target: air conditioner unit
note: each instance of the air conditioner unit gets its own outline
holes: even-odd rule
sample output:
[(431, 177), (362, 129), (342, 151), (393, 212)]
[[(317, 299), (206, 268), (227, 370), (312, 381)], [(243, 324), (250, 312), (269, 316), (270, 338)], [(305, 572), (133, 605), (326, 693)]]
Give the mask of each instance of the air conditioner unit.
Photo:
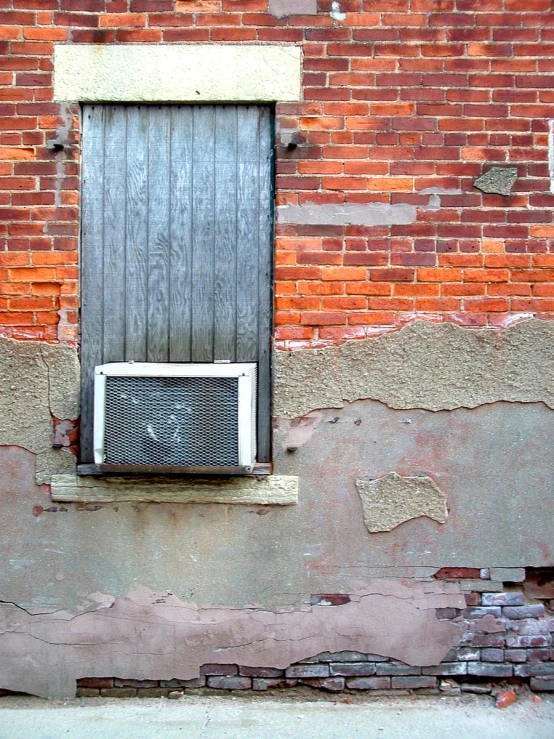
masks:
[(252, 472), (256, 458), (256, 363), (206, 364), (173, 364), (126, 362), (101, 365), (95, 368), (94, 413), (94, 461), (104, 472), (135, 471), (139, 472), (236, 474)]

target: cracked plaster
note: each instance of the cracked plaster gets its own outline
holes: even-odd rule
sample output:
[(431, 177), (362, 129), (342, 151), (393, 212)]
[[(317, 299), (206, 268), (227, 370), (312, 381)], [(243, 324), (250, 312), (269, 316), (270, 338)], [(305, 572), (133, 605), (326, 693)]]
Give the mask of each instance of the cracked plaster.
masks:
[(429, 476), (401, 476), (392, 472), (378, 480), (368, 479), (356, 479), (356, 487), (361, 499), (365, 523), (370, 533), (379, 532), (387, 532), (407, 521), (424, 516), (444, 524), (448, 516), (445, 496)]
[[(260, 608), (229, 609), (199, 608), (167, 593), (158, 594), (141, 587), (123, 598), (107, 599), (96, 610), (79, 613), (63, 611), (33, 614), (12, 603), (0, 603), (0, 688), (52, 698), (69, 698), (75, 695), (75, 681), (82, 677), (116, 676), (127, 679), (191, 679), (198, 676), (201, 664), (239, 664), (244, 666), (285, 668), (291, 664), (323, 652), (358, 651), (391, 657), (412, 665), (424, 666), (438, 664), (461, 637), (461, 626), (436, 617), (435, 608), (464, 608), (464, 599), (458, 588), (441, 583), (415, 583), (408, 585), (391, 581), (377, 581), (366, 590), (352, 595), (349, 603), (339, 606), (307, 606), (301, 611), (276, 612)], [(27, 653), (33, 659), (22, 659)]]
[(76, 419), (79, 414), (79, 365), (76, 351), (65, 345), (50, 345), (46, 343), (0, 338), (0, 446), (7, 445), (20, 446), (36, 454), (36, 475), (38, 483), (50, 482), (51, 475), (75, 472), (75, 458), (68, 450), (52, 448), (53, 416), (62, 420)]
[(554, 322), (532, 319), (502, 330), (462, 328), (450, 323), (437, 324), (418, 321), (398, 331), (373, 338), (347, 342), (338, 347), (274, 352), (274, 415), (279, 418), (293, 418), (303, 416), (316, 409), (344, 407), (344, 403), (362, 399), (378, 400), (395, 409), (423, 408), (434, 411), (476, 407), (499, 401), (532, 403), (542, 402), (554, 409), (554, 388), (551, 381), (554, 371)]

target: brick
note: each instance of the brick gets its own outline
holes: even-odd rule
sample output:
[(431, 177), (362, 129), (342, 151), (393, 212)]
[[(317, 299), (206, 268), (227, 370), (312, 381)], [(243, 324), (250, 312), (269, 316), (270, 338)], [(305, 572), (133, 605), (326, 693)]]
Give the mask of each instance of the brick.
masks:
[(99, 690), (102, 697), (128, 698), (137, 696), (137, 690), (130, 688), (108, 688)]
[(286, 678), (325, 678), (330, 676), (330, 669), (328, 664), (299, 664), (288, 667), (285, 671)]
[(360, 677), (358, 678), (351, 678), (346, 680), (346, 685), (348, 689), (355, 690), (388, 690), (391, 686), (391, 677)]
[(330, 692), (339, 692), (345, 689), (345, 681), (344, 677), (330, 677), (326, 678), (307, 679), (299, 681), (303, 684), (309, 685), (312, 687)]
[(554, 679), (552, 679), (541, 677), (532, 677), (530, 681), (530, 687), (532, 691), (541, 692), (554, 692)]
[(437, 678), (432, 676), (403, 676), (401, 677), (392, 677), (391, 686), (394, 689), (412, 689), (433, 688), (437, 688)]
[(355, 676), (370, 676), (376, 674), (376, 665), (368, 662), (348, 663), (342, 663), (330, 663), (330, 674), (333, 676), (344, 676), (348, 677)]
[(264, 667), (245, 667), (241, 666), (238, 673), (242, 676), (261, 678), (280, 678), (284, 676), (284, 671), (276, 668)]
[(503, 608), (503, 615), (510, 619), (516, 619), (539, 618), (543, 617), (545, 615), (544, 604), (536, 604), (538, 605), (516, 606), (507, 606)]
[(552, 639), (550, 635), (523, 635), (507, 634), (505, 641), (508, 648), (523, 648), (527, 649), (536, 648), (547, 647), (551, 645)]
[(496, 662), (496, 663), (504, 661), (504, 650), (496, 648), (484, 648), (481, 652), (481, 659), (485, 662)]
[(554, 662), (534, 662), (536, 663), (519, 664), (514, 666), (514, 676), (519, 677), (536, 677), (540, 676), (552, 678), (554, 681)]
[(502, 664), (482, 662), (467, 662), (467, 674), (474, 676), (483, 677), (502, 678), (511, 677), (513, 669), (511, 664)]
[(448, 663), (444, 662), (439, 665), (431, 667), (422, 667), (422, 675), (449, 676), (467, 675), (467, 662), (452, 662)]
[(233, 677), (221, 676), (208, 676), (207, 683), (208, 687), (223, 690), (249, 690), (252, 686), (252, 679), (249, 677), (231, 676)]
[(86, 688), (95, 689), (112, 688), (114, 685), (114, 678), (82, 678), (77, 681), (78, 688)]
[(379, 676), (416, 676), (421, 675), (421, 667), (412, 666), (401, 664), (391, 662), (391, 663), (376, 664), (376, 674)]
[(230, 676), (237, 675), (239, 671), (237, 665), (227, 664), (205, 664), (200, 667), (200, 676)]

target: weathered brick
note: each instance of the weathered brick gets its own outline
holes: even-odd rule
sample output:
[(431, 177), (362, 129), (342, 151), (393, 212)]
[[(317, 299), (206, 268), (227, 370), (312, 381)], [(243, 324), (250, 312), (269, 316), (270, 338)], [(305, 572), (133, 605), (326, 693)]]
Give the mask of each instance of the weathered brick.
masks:
[(170, 692), (168, 688), (156, 687), (150, 688), (140, 688), (136, 691), (139, 698), (158, 698), (167, 696), (169, 692)]
[(155, 688), (159, 687), (159, 681), (145, 680), (121, 679), (114, 679), (113, 683), (114, 687), (119, 688), (145, 688)]
[(188, 680), (184, 680), (174, 679), (167, 681), (160, 681), (160, 687), (165, 688), (173, 689), (186, 688), (200, 688), (205, 686), (206, 682), (205, 676)]
[(238, 666), (230, 664), (205, 664), (200, 667), (200, 675), (203, 676), (230, 676), (238, 674)]
[(77, 688), (86, 688), (97, 689), (110, 688), (114, 686), (114, 678), (82, 678), (77, 681)]
[(521, 649), (505, 649), (504, 652), (504, 660), (507, 662), (520, 663), (527, 662), (528, 654), (527, 650)]
[(238, 673), (242, 676), (262, 678), (278, 678), (284, 676), (284, 671), (276, 668), (264, 667), (247, 667), (241, 666)]
[(437, 678), (430, 676), (402, 676), (398, 677), (392, 677), (391, 684), (392, 689), (412, 689), (435, 688), (437, 685)]
[(531, 690), (538, 692), (554, 692), (554, 679), (550, 679), (545, 677), (531, 677), (530, 684)]
[(381, 676), (393, 675), (396, 676), (416, 676), (421, 674), (421, 667), (404, 665), (390, 662), (392, 663), (384, 663), (376, 665), (376, 675)]
[(359, 662), (357, 663), (330, 663), (330, 674), (338, 676), (369, 676), (376, 673), (376, 664), (365, 662)]
[(503, 678), (512, 676), (513, 669), (511, 664), (504, 664), (481, 662), (467, 662), (467, 674), (475, 676), (484, 677)]
[(105, 688), (100, 690), (101, 697), (107, 697), (124, 698), (135, 697), (137, 694), (137, 690), (132, 688)]
[(252, 688), (252, 679), (248, 677), (232, 676), (208, 676), (207, 683), (208, 687), (223, 690), (246, 690)]
[(522, 592), (513, 592), (509, 593), (482, 593), (481, 600), (483, 606), (520, 606), (524, 604), (524, 596)]
[(359, 677), (357, 678), (350, 678), (346, 680), (346, 685), (348, 689), (359, 690), (388, 690), (391, 686), (391, 677)]
[(430, 667), (422, 667), (422, 675), (450, 676), (465, 675), (467, 672), (467, 663), (465, 662), (451, 662), (449, 663), (443, 662), (439, 665)]
[(525, 648), (527, 649), (541, 647), (546, 647), (550, 646), (552, 639), (550, 635), (538, 635), (522, 636), (514, 634), (508, 634), (505, 641), (507, 647), (514, 648)]
[(514, 675), (517, 677), (536, 677), (540, 676), (547, 677), (552, 677), (554, 680), (554, 662), (535, 662), (533, 663), (519, 664), (514, 666)]
[(285, 671), (286, 678), (321, 678), (328, 677), (330, 674), (329, 664), (299, 664), (288, 667)]
[(516, 619), (539, 618), (543, 617), (545, 612), (543, 604), (536, 604), (538, 605), (514, 606), (507, 606), (503, 608), (503, 615), (510, 619)]
[(485, 662), (495, 662), (499, 663), (504, 661), (504, 650), (495, 648), (484, 648), (481, 652), (481, 659)]
[(299, 681), (302, 684), (308, 685), (312, 687), (330, 692), (339, 692), (345, 689), (345, 681), (344, 677), (329, 677), (327, 678), (303, 679)]

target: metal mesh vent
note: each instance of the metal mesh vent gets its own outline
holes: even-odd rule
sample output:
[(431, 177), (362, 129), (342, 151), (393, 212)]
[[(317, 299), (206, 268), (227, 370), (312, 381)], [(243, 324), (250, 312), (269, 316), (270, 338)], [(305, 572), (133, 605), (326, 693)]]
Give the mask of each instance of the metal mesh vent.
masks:
[(106, 406), (104, 451), (106, 464), (135, 465), (212, 466), (238, 466), (238, 379), (233, 377), (106, 377)]

